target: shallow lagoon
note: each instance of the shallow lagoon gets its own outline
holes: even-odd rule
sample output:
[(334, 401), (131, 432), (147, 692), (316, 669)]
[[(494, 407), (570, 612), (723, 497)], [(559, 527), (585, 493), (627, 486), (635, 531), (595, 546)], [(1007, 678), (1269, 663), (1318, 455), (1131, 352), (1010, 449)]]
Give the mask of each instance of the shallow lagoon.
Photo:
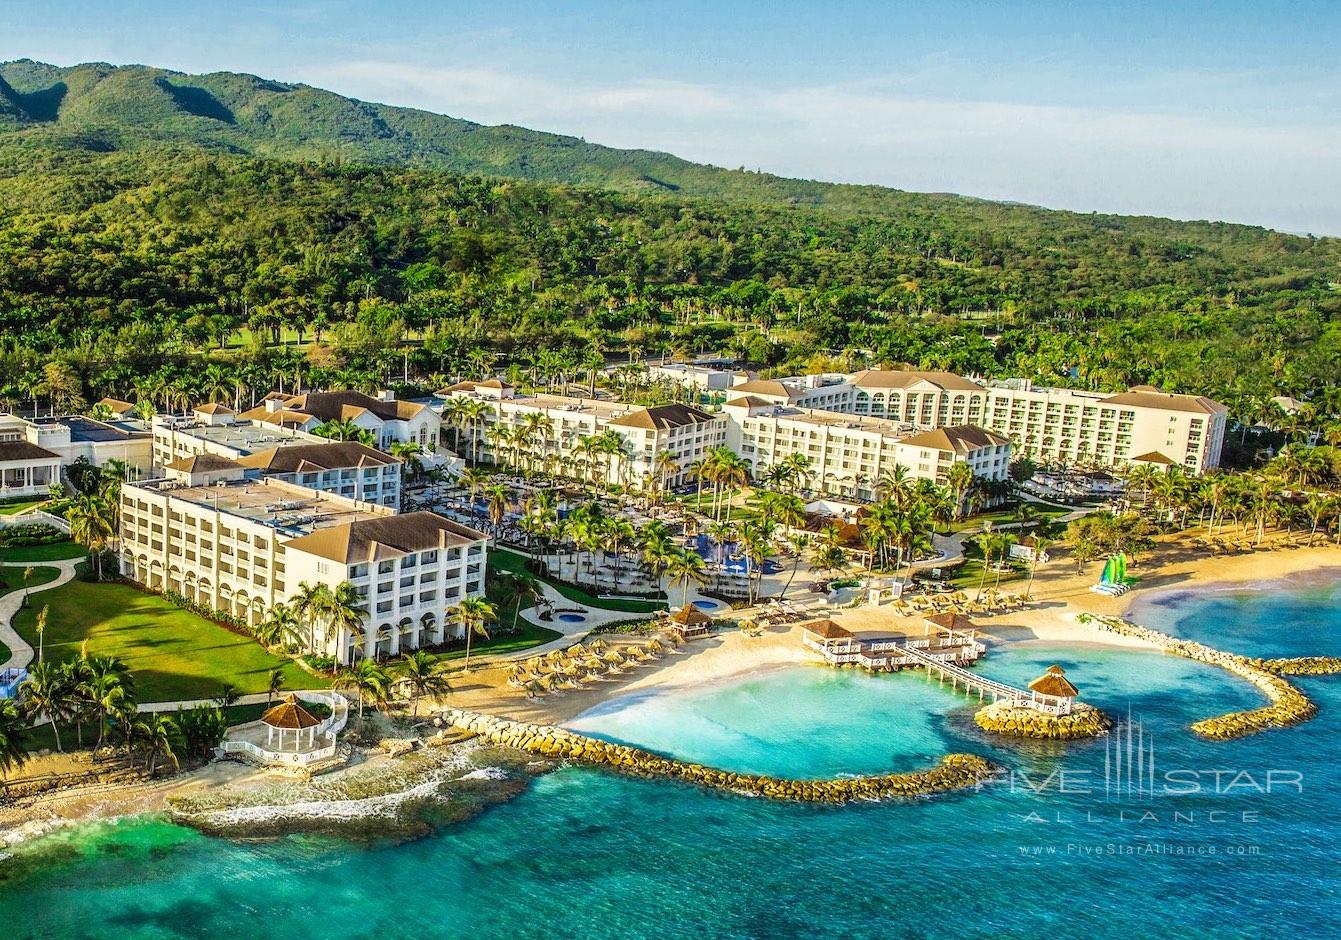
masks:
[[(1341, 798), (1333, 770), (1341, 678), (1302, 680), (1323, 710), (1309, 725), (1222, 744), (1200, 741), (1185, 729), (1192, 720), (1261, 701), (1253, 689), (1219, 671), (1174, 657), (1123, 650), (1019, 644), (993, 651), (980, 669), (1003, 680), (1027, 681), (1055, 661), (1064, 665), (1086, 698), (1119, 717), (1131, 711), (1155, 742), (1159, 767), (1198, 774), (1201, 794), (1104, 799), (1105, 743), (1005, 745), (982, 736), (971, 723), (972, 705), (915, 673), (884, 677), (798, 666), (656, 697), (618, 699), (571, 723), (585, 731), (722, 766), (800, 776), (915, 768), (952, 749), (979, 752), (1016, 772), (988, 790), (908, 803), (819, 808), (727, 796), (679, 784), (630, 780), (595, 770), (565, 769), (540, 779), (519, 798), (429, 838), (398, 845), (355, 846), (323, 836), (245, 844), (212, 839), (152, 819), (96, 824), (34, 843), (0, 866), (0, 914), (15, 936), (66, 937), (115, 931), (125, 936), (361, 936), (786, 937), (1014, 936), (1056, 933), (1128, 940), (1132, 935), (1301, 936), (1329, 934), (1341, 911), (1334, 887), (1334, 839)], [(1219, 594), (1175, 599), (1159, 627), (1244, 652), (1282, 656), (1333, 651), (1341, 619), (1331, 591), (1312, 586), (1260, 596)], [(1216, 794), (1214, 771), (1244, 771), (1260, 785), (1271, 768), (1303, 775), (1302, 790), (1263, 794), (1244, 784)]]

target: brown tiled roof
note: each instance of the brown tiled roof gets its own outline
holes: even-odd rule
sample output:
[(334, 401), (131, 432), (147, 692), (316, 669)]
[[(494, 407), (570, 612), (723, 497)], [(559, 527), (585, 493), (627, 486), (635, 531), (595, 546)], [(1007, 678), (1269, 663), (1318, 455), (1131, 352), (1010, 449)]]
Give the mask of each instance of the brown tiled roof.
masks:
[(273, 412), (269, 411), (263, 406), (259, 406), (238, 414), (239, 419), (255, 421), (286, 427), (299, 427), (318, 420), (314, 415), (288, 409), (282, 409)]
[(242, 466), (238, 461), (212, 453), (204, 453), (176, 459), (165, 465), (165, 469), (193, 474), (198, 473), (232, 469), (236, 469)]
[(397, 459), (358, 442), (316, 443), (275, 447), (239, 458), (238, 464), (245, 467), (279, 473), (306, 472), (335, 469), (360, 468), (372, 465), (386, 466), (400, 463)]
[(1209, 415), (1228, 411), (1226, 406), (1206, 397), (1158, 392), (1148, 385), (1102, 399), (1099, 404), (1112, 405), (1123, 405)]
[(25, 440), (17, 440), (15, 441), (0, 441), (0, 462), (19, 461), (30, 461), (59, 459), (58, 455), (44, 448)]
[(260, 720), (265, 724), (275, 728), (287, 730), (302, 730), (319, 725), (320, 721), (298, 703), (297, 696), (291, 693), (285, 697), (284, 701), (267, 710), (262, 716)]
[(852, 377), (851, 384), (857, 387), (871, 389), (904, 389), (923, 382), (930, 384), (941, 389), (955, 391), (984, 391), (983, 386), (971, 380), (953, 373), (944, 371), (886, 370), (862, 370)]
[(196, 407), (192, 410), (199, 413), (209, 415), (222, 414), (227, 415), (236, 414), (235, 410), (223, 404), (210, 402)]
[(1158, 451), (1152, 451), (1130, 459), (1134, 462), (1140, 462), (1174, 466), (1176, 462), (1171, 458)]
[(345, 390), (325, 392), (309, 392), (291, 396), (282, 396), (272, 392), (265, 399), (283, 398), (285, 410), (312, 416), (323, 422), (333, 420), (346, 420), (366, 410), (383, 420), (406, 420), (418, 414), (428, 406), (399, 400), (383, 401), (356, 391)]
[(734, 386), (727, 391), (734, 393), (754, 394), (775, 396), (790, 400), (795, 397), (795, 392), (790, 389), (782, 382), (775, 380), (754, 379)]
[(852, 633), (831, 620), (825, 619), (809, 623), (804, 626), (805, 631), (825, 639), (839, 639), (853, 637)]
[(447, 546), (458, 546), (487, 538), (485, 534), (431, 512), (421, 511), (356, 521), (320, 529), (286, 543), (286, 548), (297, 550), (345, 564), (353, 564), (399, 557), (405, 554)]
[(132, 403), (122, 400), (110, 397), (103, 397), (97, 404), (109, 408), (114, 414), (123, 415), (134, 411), (135, 407)]
[(759, 407), (773, 407), (777, 403), (752, 395), (745, 395), (728, 400), (727, 404), (752, 408)]
[(1002, 446), (1009, 443), (1009, 439), (992, 431), (972, 425), (945, 427), (919, 433), (903, 439), (902, 443), (912, 446), (929, 448), (964, 455), (981, 448)]
[(665, 429), (709, 422), (715, 420), (712, 415), (693, 406), (682, 404), (668, 404), (638, 410), (610, 421), (611, 425), (652, 429)]
[(1063, 669), (1058, 665), (1051, 665), (1044, 674), (1029, 683), (1029, 689), (1043, 694), (1064, 697), (1074, 697), (1078, 694), (1078, 690), (1066, 677)]
[(435, 394), (441, 397), (445, 397), (456, 391), (473, 391), (479, 383), (473, 381), (465, 380), (451, 385), (437, 391)]

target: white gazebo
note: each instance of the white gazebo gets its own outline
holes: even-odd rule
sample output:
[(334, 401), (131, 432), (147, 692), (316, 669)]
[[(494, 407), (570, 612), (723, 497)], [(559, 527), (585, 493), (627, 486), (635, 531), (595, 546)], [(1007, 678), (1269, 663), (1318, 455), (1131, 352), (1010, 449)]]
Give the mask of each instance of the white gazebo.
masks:
[(266, 730), (266, 748), (281, 751), (290, 750), (294, 752), (309, 751), (315, 748), (318, 731), (321, 721), (304, 708), (292, 692), (282, 702), (266, 711), (260, 719)]

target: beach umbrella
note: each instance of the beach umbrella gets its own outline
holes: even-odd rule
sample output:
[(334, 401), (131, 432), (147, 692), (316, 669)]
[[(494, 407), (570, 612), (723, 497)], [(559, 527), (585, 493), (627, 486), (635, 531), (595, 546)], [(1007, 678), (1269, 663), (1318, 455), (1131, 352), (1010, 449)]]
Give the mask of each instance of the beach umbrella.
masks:
[(543, 694), (545, 690), (541, 683), (535, 679), (525, 684), (524, 688), (528, 698), (536, 698)]
[(659, 654), (665, 651), (665, 644), (659, 639), (654, 637), (648, 641), (645, 647), (646, 649), (655, 654)]
[(617, 649), (609, 649), (603, 654), (602, 659), (608, 663), (622, 663), (625, 659), (624, 655)]
[(599, 638), (594, 638), (587, 642), (587, 648), (597, 653), (602, 652), (609, 646), (605, 641)]

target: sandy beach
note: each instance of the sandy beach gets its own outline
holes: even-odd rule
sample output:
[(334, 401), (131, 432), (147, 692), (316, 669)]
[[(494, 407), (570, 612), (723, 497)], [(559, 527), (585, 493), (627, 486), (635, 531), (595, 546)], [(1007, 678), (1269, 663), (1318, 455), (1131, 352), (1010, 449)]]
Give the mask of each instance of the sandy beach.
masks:
[[(1058, 557), (1040, 569), (1033, 583), (1029, 608), (971, 618), (980, 635), (991, 644), (1038, 643), (1152, 648), (1138, 640), (1099, 631), (1077, 621), (1081, 612), (1126, 617), (1140, 623), (1143, 611), (1176, 593), (1233, 589), (1282, 582), (1313, 582), (1341, 577), (1341, 549), (1332, 546), (1267, 550), (1236, 556), (1209, 556), (1185, 537), (1162, 540), (1129, 571), (1141, 580), (1128, 595), (1116, 598), (1091, 592), (1093, 565), (1079, 574), (1070, 558)], [(506, 665), (489, 665), (453, 678), (453, 691), (438, 703), (538, 723), (562, 724), (615, 696), (674, 690), (821, 660), (801, 644), (802, 627), (794, 624), (751, 637), (740, 631), (724, 632), (671, 649), (664, 656), (588, 686), (531, 699), (506, 684)], [(23, 798), (0, 809), (0, 847), (72, 821), (162, 811), (171, 797), (266, 786), (276, 781), (274, 774), (234, 762), (220, 762), (155, 782), (110, 782)], [(858, 608), (834, 612), (831, 618), (856, 634), (922, 634), (926, 628), (919, 616), (901, 616), (891, 606)], [(88, 771), (88, 755), (51, 755), (34, 758), (16, 777)], [(375, 753), (359, 763), (359, 773), (393, 760)], [(604, 638), (613, 645), (640, 641), (636, 636), (613, 635)], [(1022, 581), (1010, 582), (1010, 591), (1024, 592)], [(990, 674), (990, 653), (981, 668)], [(426, 735), (434, 729), (420, 725)]]

